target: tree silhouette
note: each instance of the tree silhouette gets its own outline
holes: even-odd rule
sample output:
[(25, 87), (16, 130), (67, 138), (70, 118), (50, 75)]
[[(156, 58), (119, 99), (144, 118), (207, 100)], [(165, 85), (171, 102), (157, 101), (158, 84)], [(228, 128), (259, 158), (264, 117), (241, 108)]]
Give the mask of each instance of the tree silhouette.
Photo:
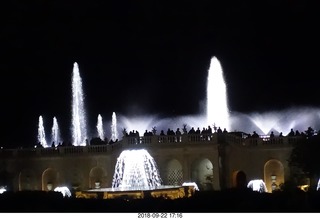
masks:
[(314, 135), (313, 129), (309, 127), (307, 131), (305, 131), (306, 135), (300, 138), (299, 139), (295, 144), (290, 156), (289, 161), (289, 165), (294, 168), (300, 169), (303, 173), (304, 174), (312, 179), (318, 180), (318, 179), (320, 175), (320, 161), (319, 157), (320, 153), (320, 135)]

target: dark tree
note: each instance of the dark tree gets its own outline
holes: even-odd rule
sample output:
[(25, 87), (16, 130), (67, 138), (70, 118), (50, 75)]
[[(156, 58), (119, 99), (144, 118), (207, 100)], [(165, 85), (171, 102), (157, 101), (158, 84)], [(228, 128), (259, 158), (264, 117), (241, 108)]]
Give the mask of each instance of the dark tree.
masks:
[(320, 158), (319, 160), (320, 152), (320, 135), (316, 135), (310, 134), (310, 130), (309, 128), (306, 132), (306, 136), (300, 138), (295, 144), (290, 156), (289, 163), (290, 166), (294, 168), (300, 169), (305, 175), (311, 179), (318, 180), (318, 179), (320, 175)]

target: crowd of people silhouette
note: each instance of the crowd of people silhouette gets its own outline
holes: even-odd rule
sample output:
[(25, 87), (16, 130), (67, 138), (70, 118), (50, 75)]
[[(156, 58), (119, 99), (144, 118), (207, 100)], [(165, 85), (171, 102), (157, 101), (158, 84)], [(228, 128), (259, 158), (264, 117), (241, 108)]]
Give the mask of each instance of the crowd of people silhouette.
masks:
[[(229, 132), (224, 127), (223, 131), (220, 127), (213, 126), (213, 128), (210, 127), (212, 126), (204, 127), (200, 131), (200, 127), (195, 128), (191, 126), (190, 130), (187, 129), (187, 125), (183, 125), (182, 131), (178, 127), (175, 132), (172, 128), (168, 128), (166, 132), (163, 130), (160, 131), (159, 136), (176, 136), (172, 139), (176, 140), (166, 140), (169, 142), (181, 142), (181, 135), (200, 135), (202, 140), (210, 140), (213, 133), (221, 134), (225, 134)], [(158, 134), (157, 133), (156, 127), (152, 127), (152, 131), (145, 130), (143, 136), (141, 136), (138, 130), (133, 130), (128, 133), (124, 127), (123, 132), (123, 137), (127, 137), (136, 139), (134, 143), (141, 143), (141, 137), (153, 136)], [(312, 128), (308, 126), (308, 129), (304, 131), (294, 130), (293, 127), (287, 135), (289, 137), (300, 136), (310, 137), (318, 133)], [(95, 145), (112, 144), (118, 142), (118, 138), (114, 141), (107, 138), (103, 139), (103, 140), (98, 137), (93, 137), (90, 141), (86, 140), (86, 145)], [(66, 147), (75, 146), (70, 143), (61, 142), (56, 146), (54, 141), (51, 146), (52, 147)], [(255, 130), (253, 133), (245, 134), (246, 138), (262, 138)], [(269, 138), (276, 138), (274, 131), (270, 131)], [(35, 147), (43, 148), (39, 141)], [(284, 137), (281, 131), (278, 135), (278, 137)], [(160, 138), (163, 139), (165, 138)]]

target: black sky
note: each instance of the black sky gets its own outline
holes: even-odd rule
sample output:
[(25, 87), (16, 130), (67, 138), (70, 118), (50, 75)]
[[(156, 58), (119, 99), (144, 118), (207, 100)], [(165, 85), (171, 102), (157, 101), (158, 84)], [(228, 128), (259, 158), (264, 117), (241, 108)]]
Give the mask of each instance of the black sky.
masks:
[(318, 70), (319, 44), (319, 14), (317, 5), (302, 0), (270, 1), (145, 1), (31, 1), (15, 0), (0, 4), (0, 61), (1, 83), (0, 89), (1, 107), (1, 145), (6, 146), (30, 145), (36, 143), (38, 119), (40, 114), (51, 124), (53, 115), (60, 119), (59, 123), (67, 133), (71, 122), (71, 78), (73, 63), (78, 62), (82, 79), (89, 122), (94, 128), (98, 114), (111, 119), (112, 111), (123, 114), (138, 113), (152, 114), (159, 113), (164, 116), (175, 116), (199, 113), (200, 103), (206, 97), (206, 79), (211, 57), (216, 56), (221, 61), (228, 87), (230, 110), (239, 112), (266, 111), (298, 106), (320, 106)]

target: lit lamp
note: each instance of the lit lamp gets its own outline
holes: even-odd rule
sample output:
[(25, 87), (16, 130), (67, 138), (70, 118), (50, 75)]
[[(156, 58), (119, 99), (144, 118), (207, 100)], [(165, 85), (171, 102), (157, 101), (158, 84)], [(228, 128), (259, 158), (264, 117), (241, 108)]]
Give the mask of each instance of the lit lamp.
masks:
[(272, 182), (271, 186), (273, 192), (277, 187), (276, 180), (276, 175), (271, 175), (271, 184)]
[(96, 181), (95, 184), (95, 188), (98, 189), (100, 188), (100, 181)]
[(53, 185), (50, 181), (49, 183), (48, 181), (47, 186), (48, 191), (51, 191), (53, 186)]

